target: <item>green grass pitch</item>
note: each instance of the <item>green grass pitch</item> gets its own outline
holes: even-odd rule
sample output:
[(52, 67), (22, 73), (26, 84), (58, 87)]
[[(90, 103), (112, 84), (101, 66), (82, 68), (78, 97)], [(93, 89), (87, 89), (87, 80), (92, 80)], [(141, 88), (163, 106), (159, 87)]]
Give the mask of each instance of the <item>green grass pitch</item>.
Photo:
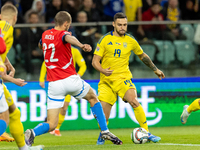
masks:
[[(123, 145), (113, 145), (110, 141), (106, 141), (104, 145), (96, 145), (96, 140), (99, 134), (99, 130), (91, 130), (61, 131), (62, 136), (60, 137), (53, 136), (48, 133), (44, 135), (39, 136), (35, 138), (35, 145), (39, 145), (41, 144), (45, 146), (45, 150), (134, 150), (132, 149), (139, 150), (200, 150), (200, 126), (182, 126), (178, 127), (150, 127), (150, 132), (161, 137), (161, 141), (158, 143), (151, 143), (153, 142), (142, 144), (134, 144), (131, 140), (130, 135), (132, 131), (132, 128), (126, 129), (110, 129), (110, 131), (119, 137), (123, 141)], [(10, 143), (4, 142), (0, 142), (0, 149), (5, 150), (16, 150), (18, 149), (15, 142)]]

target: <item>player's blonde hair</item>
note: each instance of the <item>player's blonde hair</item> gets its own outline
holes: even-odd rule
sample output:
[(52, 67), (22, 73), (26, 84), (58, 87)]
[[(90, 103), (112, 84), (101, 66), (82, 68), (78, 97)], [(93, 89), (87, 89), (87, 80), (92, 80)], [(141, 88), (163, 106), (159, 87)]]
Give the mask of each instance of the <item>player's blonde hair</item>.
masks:
[(71, 20), (71, 16), (68, 12), (64, 11), (61, 11), (57, 13), (54, 19), (55, 23), (55, 26), (61, 26), (65, 23), (64, 22), (68, 21), (66, 22), (70, 23), (72, 19)]
[(2, 6), (4, 7), (1, 8), (1, 16), (5, 16), (9, 17), (10, 16), (17, 15), (18, 11), (16, 7), (14, 5), (10, 4), (6, 4)]

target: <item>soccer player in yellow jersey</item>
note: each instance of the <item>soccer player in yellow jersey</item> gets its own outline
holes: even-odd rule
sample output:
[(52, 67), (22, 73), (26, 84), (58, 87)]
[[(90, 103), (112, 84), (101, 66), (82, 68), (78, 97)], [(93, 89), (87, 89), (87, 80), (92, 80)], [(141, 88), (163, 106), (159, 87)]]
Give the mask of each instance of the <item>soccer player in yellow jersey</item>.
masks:
[(180, 119), (182, 124), (185, 124), (186, 123), (188, 118), (191, 113), (195, 111), (200, 110), (200, 98), (195, 99), (190, 105), (185, 105), (182, 113)]
[[(82, 56), (80, 52), (77, 48), (73, 47), (71, 47), (72, 53), (74, 64), (75, 68), (77, 63), (77, 66), (78, 64), (79, 69), (77, 74), (81, 77), (85, 72), (87, 68), (85, 61)], [(71, 99), (71, 96), (69, 95), (68, 94), (65, 98), (64, 106), (61, 109), (59, 115), (59, 119), (58, 124), (55, 130), (49, 133), (56, 135), (54, 136), (61, 136), (60, 132), (59, 130), (61, 126), (64, 121), (64, 120), (68, 106), (69, 106), (69, 103)], [(39, 83), (42, 88), (46, 87), (45, 86), (45, 81), (46, 69), (45, 62), (43, 62), (40, 73)]]
[[(2, 82), (2, 79), (9, 81), (15, 83), (16, 85), (23, 86), (27, 84), (23, 79), (18, 78), (18, 79), (14, 78), (15, 70), (13, 66), (11, 64), (6, 56), (12, 46), (13, 42), (13, 27), (15, 24), (17, 20), (17, 14), (18, 12), (15, 6), (10, 4), (5, 4), (1, 9), (1, 16), (0, 27), (6, 46), (6, 51), (2, 54), (0, 55), (2, 60), (4, 63), (7, 69), (7, 71), (10, 71), (8, 75), (6, 74), (1, 75), (2, 78), (1, 81), (1, 88), (0, 90), (2, 94), (1, 99), (6, 99), (7, 103), (2, 107), (0, 107), (0, 111), (1, 115), (6, 112), (6, 117), (3, 119), (6, 120), (6, 125), (5, 122), (1, 122), (0, 125), (0, 132), (2, 132), (2, 123), (3, 123), (3, 128), (5, 129), (9, 122), (9, 128), (11, 133), (14, 138), (19, 149), (20, 150), (42, 150), (43, 146), (28, 147), (25, 142), (23, 126), (20, 120), (20, 113), (19, 109), (15, 105), (11, 95), (6, 87)], [(1, 61), (0, 64), (1, 66)], [(3, 94), (4, 91), (4, 96)]]
[[(129, 57), (132, 51), (138, 56), (143, 63), (152, 69), (157, 76), (161, 79), (165, 77), (162, 71), (157, 68), (153, 63), (149, 57), (142, 49), (136, 40), (131, 35), (126, 33), (127, 29), (127, 17), (122, 13), (116, 13), (114, 17), (113, 28), (114, 26), (114, 31), (109, 32), (100, 39), (95, 50), (92, 63), (93, 67), (100, 72), (100, 81), (98, 85), (98, 94), (99, 94), (98, 98), (102, 105), (107, 121), (108, 121), (111, 109), (117, 99), (117, 95), (121, 97), (122, 99), (130, 104), (134, 110), (135, 116), (141, 127), (147, 130), (149, 135), (148, 139), (154, 142), (158, 142), (161, 138), (153, 135), (149, 132), (145, 114), (143, 108), (137, 100), (137, 95), (136, 88), (131, 79), (132, 75), (129, 69)], [(99, 145), (104, 144), (105, 141), (99, 136), (97, 143)]]

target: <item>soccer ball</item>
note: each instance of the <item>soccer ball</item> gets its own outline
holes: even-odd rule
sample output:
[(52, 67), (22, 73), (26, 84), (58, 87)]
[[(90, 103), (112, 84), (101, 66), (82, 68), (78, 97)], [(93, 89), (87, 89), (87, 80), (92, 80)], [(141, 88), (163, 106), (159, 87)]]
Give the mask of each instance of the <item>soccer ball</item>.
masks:
[(136, 128), (132, 131), (131, 136), (132, 141), (136, 144), (143, 144), (147, 142), (148, 140), (148, 133), (145, 129), (140, 127), (141, 128)]

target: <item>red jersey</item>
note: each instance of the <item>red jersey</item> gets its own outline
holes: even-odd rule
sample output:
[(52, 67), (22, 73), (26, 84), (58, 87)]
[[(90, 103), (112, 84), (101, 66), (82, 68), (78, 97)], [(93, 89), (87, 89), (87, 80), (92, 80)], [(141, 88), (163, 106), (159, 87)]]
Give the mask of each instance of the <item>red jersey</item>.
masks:
[(76, 72), (73, 61), (71, 50), (71, 44), (67, 43), (66, 44), (64, 39), (66, 35), (70, 35), (70, 33), (66, 31), (61, 31), (53, 29), (51, 29), (46, 31), (42, 34), (42, 44), (44, 57), (45, 63), (47, 70), (47, 81), (54, 81), (66, 78), (72, 75), (74, 75), (77, 73)]

